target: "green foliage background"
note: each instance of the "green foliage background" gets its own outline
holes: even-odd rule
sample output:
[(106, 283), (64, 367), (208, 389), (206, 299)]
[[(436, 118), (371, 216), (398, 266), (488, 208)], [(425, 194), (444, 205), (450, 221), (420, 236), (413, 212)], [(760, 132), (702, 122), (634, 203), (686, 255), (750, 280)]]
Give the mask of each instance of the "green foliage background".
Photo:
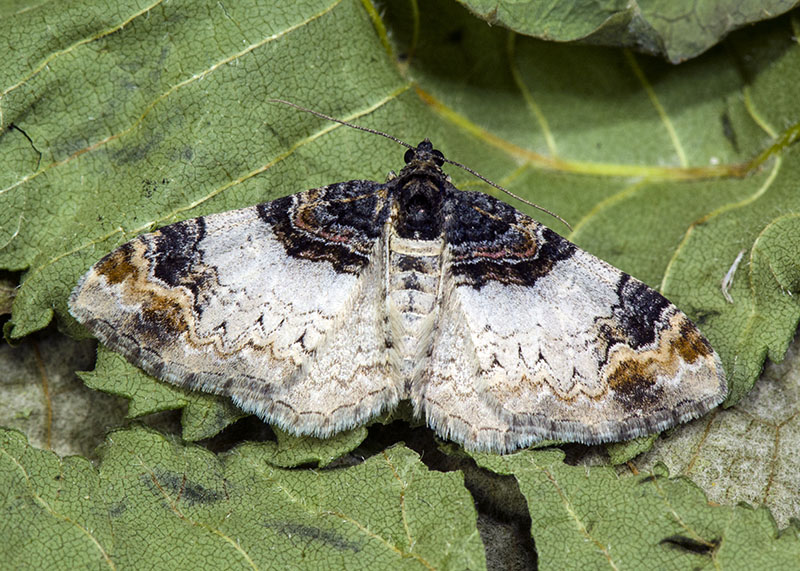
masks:
[[(0, 3), (0, 267), (7, 269), (0, 293), (14, 300), (5, 336), (23, 347), (3, 350), (2, 425), (24, 428), (34, 442), (66, 452), (81, 432), (101, 436), (104, 427), (121, 425), (113, 399), (56, 383), (52, 371), (71, 379), (77, 364), (63, 352), (86, 350), (54, 334), (31, 336), (54, 320), (65, 334), (86, 335), (66, 312), (66, 297), (81, 273), (102, 255), (138, 234), (174, 221), (249, 205), (340, 180), (383, 177), (403, 164), (396, 145), (267, 101), (279, 97), (416, 142), (428, 136), (445, 154), (571, 221), (572, 230), (523, 205), (515, 204), (585, 248), (662, 291), (696, 321), (723, 358), (731, 389), (728, 407), (656, 440), (586, 450), (567, 447), (570, 463), (554, 450), (524, 451), (507, 457), (465, 456), (451, 446), (421, 445), (422, 457), (402, 444), (378, 446), (363, 427), (324, 442), (278, 434), (276, 441), (228, 446), (217, 455), (189, 442), (210, 438), (241, 417), (229, 402), (160, 384), (101, 347), (95, 371), (81, 375), (88, 386), (130, 398), (130, 416), (182, 409), (181, 439), (167, 428), (125, 428), (109, 434), (95, 465), (81, 457), (59, 458), (8, 429), (0, 437), (0, 535), (0, 560), (35, 566), (139, 567), (167, 561), (172, 566), (277, 568), (286, 565), (477, 569), (501, 565), (482, 504), (495, 485), (512, 483), (527, 501), (527, 516), (500, 499), (494, 509), (523, 521), (541, 567), (682, 568), (780, 566), (800, 556), (795, 518), (800, 510), (796, 377), (788, 369), (750, 393), (767, 359), (782, 361), (800, 317), (799, 200), (800, 52), (796, 11), (734, 33), (710, 50), (678, 67), (627, 48), (546, 42), (523, 35), (642, 48), (677, 62), (702, 53), (736, 26), (762, 17), (742, 3), (734, 16), (726, 2), (653, 3), (637, 14), (611, 4), (607, 16), (577, 2), (573, 11), (540, 12), (541, 2), (465, 3), (495, 27), (453, 2), (324, 0), (278, 4), (258, 2), (147, 2)], [(462, 171), (450, 171), (457, 187), (495, 192)], [(107, 399), (88, 408), (58, 400), (66, 392), (78, 399)], [(781, 533), (767, 507), (736, 506), (741, 499), (768, 506), (781, 522)], [(43, 366), (29, 376), (20, 354)], [(414, 440), (406, 424), (394, 440)], [(49, 368), (54, 392), (40, 383)], [(45, 390), (44, 409), (30, 392)], [(774, 2), (773, 15), (794, 4)]]

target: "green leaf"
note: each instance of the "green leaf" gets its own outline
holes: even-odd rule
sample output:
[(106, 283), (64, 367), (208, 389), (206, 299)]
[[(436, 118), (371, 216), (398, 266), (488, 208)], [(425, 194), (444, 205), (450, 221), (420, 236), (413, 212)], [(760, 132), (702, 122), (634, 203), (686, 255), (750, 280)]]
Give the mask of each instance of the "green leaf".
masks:
[[(732, 391), (729, 405), (746, 395), (741, 404), (660, 437), (655, 447), (697, 462), (672, 469), (701, 482), (717, 502), (749, 501), (783, 506), (782, 525), (796, 515), (792, 420), (797, 417), (790, 390), (759, 402), (762, 412), (782, 398), (788, 413), (772, 426), (764, 419), (758, 443), (775, 443), (758, 465), (759, 487), (745, 489), (742, 479), (714, 477), (720, 467), (746, 474), (751, 464), (748, 393), (767, 358), (781, 360), (798, 322), (797, 226), (800, 111), (794, 87), (800, 80), (799, 17), (793, 13), (730, 35), (721, 46), (679, 67), (621, 50), (545, 43), (485, 25), (460, 7), (442, 0), (419, 3), (389, 2), (378, 10), (367, 1), (341, 0), (295, 3), (237, 3), (154, 2), (71, 2), (62, 9), (39, 3), (21, 11), (1, 11), (0, 31), (5, 39), (0, 79), (0, 267), (24, 271), (5, 333), (16, 340), (47, 325), (55, 314), (61, 330), (86, 335), (67, 313), (66, 301), (79, 276), (101, 256), (140, 233), (177, 220), (242, 207), (331, 182), (359, 178), (379, 179), (402, 165), (402, 150), (388, 141), (342, 127), (267, 101), (278, 96), (415, 142), (429, 136), (444, 153), (571, 221), (574, 231), (520, 203), (512, 202), (593, 253), (661, 290), (698, 323), (723, 358)], [(184, 438), (208, 437), (234, 419), (227, 404), (204, 395), (183, 393), (147, 377), (117, 357), (103, 356), (88, 382), (131, 398), (131, 414), (184, 406)], [(357, 445), (364, 433), (357, 429), (335, 444), (279, 438), (279, 444), (255, 444), (272, 465), (323, 464)], [(794, 545), (766, 530), (763, 512), (727, 508), (737, 526), (747, 520), (776, 554), (793, 553)], [(574, 504), (585, 512), (608, 492), (628, 501), (605, 476)], [(466, 173), (450, 169), (456, 186), (498, 194)], [(689, 514), (706, 507), (704, 497), (679, 489)], [(548, 548), (539, 554), (540, 564), (564, 567), (571, 562)], [(643, 449), (636, 443), (611, 448), (614, 461), (626, 460)], [(717, 553), (751, 541), (732, 527)], [(347, 494), (369, 498), (369, 478), (348, 482)], [(31, 472), (26, 484), (46, 492), (51, 472)], [(558, 490), (549, 488), (529, 503), (558, 504)], [(66, 471), (80, 460), (57, 461), (45, 452), (42, 462)], [(140, 521), (140, 537), (161, 532), (146, 515)], [(133, 445), (116, 460), (136, 464), (138, 450)], [(130, 501), (152, 496), (152, 490), (134, 486)], [(316, 545), (317, 538), (292, 533), (297, 545)], [(0, 488), (7, 489), (17, 473), (3, 471)], [(631, 533), (623, 551), (630, 552), (643, 537)], [(584, 539), (571, 534), (565, 543), (583, 550)], [(76, 497), (94, 494), (88, 478)], [(219, 467), (212, 455), (201, 455), (206, 466)], [(733, 284), (723, 292), (722, 281), (730, 272)], [(81, 433), (87, 412), (71, 428)], [(779, 479), (760, 478), (771, 466)], [(764, 555), (756, 546), (743, 558)], [(625, 512), (616, 512), (608, 520), (625, 520)], [(433, 495), (442, 482), (428, 482)], [(81, 525), (105, 534), (101, 525)]]
[(367, 427), (362, 426), (349, 430), (340, 432), (326, 439), (322, 439), (309, 436), (295, 436), (273, 426), (277, 439), (277, 443), (266, 443), (259, 445), (271, 449), (270, 462), (276, 466), (285, 467), (292, 467), (309, 464), (315, 464), (320, 467), (324, 467), (359, 446), (367, 435)]
[(399, 445), (345, 470), (286, 470), (273, 465), (270, 451), (259, 445), (245, 445), (219, 459), (201, 447), (176, 445), (157, 434), (139, 429), (111, 433), (98, 471), (81, 458), (58, 459), (54, 454), (30, 447), (18, 431), (0, 431), (0, 479), (3, 483), (0, 560), (12, 568), (96, 567), (137, 568), (316, 569), (327, 568), (418, 569), (423, 568), (480, 569), (485, 567), (482, 545), (476, 531), (475, 510), (461, 475), (430, 472), (413, 452)]
[[(717, 217), (717, 230), (731, 237), (742, 249), (744, 260), (740, 264), (736, 277), (742, 287), (731, 290), (739, 292), (723, 311), (715, 314), (710, 307), (706, 308), (706, 321), (711, 328), (718, 322), (725, 322), (725, 328), (720, 327), (717, 347), (737, 347), (738, 360), (727, 367), (728, 376), (733, 379), (729, 400), (736, 403), (750, 387), (750, 383), (738, 383), (734, 381), (745, 378), (750, 379), (758, 377), (765, 356), (774, 361), (781, 361), (791, 340), (784, 335), (784, 331), (796, 329), (798, 304), (794, 296), (800, 289), (800, 264), (795, 253), (800, 249), (800, 220), (797, 213), (753, 212), (750, 216), (732, 215), (731, 210), (745, 207), (749, 200), (745, 199), (742, 204), (722, 208)], [(698, 227), (689, 238), (689, 248), (703, 250), (718, 241), (705, 227)], [(795, 193), (788, 184), (773, 183), (774, 205), (792, 203)], [(677, 281), (671, 289), (694, 303), (703, 303), (699, 291), (690, 292), (690, 285)], [(785, 164), (777, 163), (772, 172), (777, 176), (779, 166), (786, 177), (800, 176), (797, 163)], [(736, 236), (747, 224), (756, 236), (753, 243), (749, 244)], [(688, 262), (682, 254), (674, 259), (677, 276)]]
[(474, 456), (479, 465), (502, 474), (513, 474), (527, 500), (541, 568), (562, 568), (567, 560), (571, 568), (605, 568), (704, 569), (723, 568), (746, 569), (777, 569), (794, 567), (800, 555), (799, 528), (796, 524), (780, 534), (767, 508), (753, 509), (746, 506), (723, 507), (706, 504), (701, 490), (685, 479), (669, 479), (664, 466), (656, 466), (652, 472), (635, 475), (618, 473), (611, 467), (591, 468), (565, 465), (563, 451), (518, 452), (507, 456), (482, 454)]
[(130, 402), (128, 416), (134, 418), (166, 410), (183, 409), (182, 423), (183, 427), (182, 435), (186, 440), (195, 441), (211, 437), (246, 414), (232, 404), (230, 400), (221, 398), (205, 393), (188, 391), (163, 382), (157, 382), (138, 368), (131, 366), (122, 356), (99, 345), (97, 363), (94, 371), (78, 373), (80, 377), (89, 387), (129, 398)]
[(3, 515), (0, 530), (3, 540), (0, 544), (0, 558), (9, 568), (42, 567), (59, 567), (65, 565), (72, 568), (94, 568), (111, 562), (112, 523), (106, 513), (91, 509), (92, 504), (100, 501), (102, 494), (96, 471), (88, 460), (78, 457), (71, 457), (60, 460), (56, 455), (29, 446), (24, 436), (16, 431), (0, 429), (0, 480), (3, 484), (0, 506)]
[(579, 42), (600, 45), (630, 47), (647, 54), (660, 55), (675, 63), (694, 57), (710, 48), (732, 31), (749, 24), (785, 13), (798, 3), (793, 0), (743, 1), (739, 0), (661, 1), (629, 2), (625, 0), (601, 3), (594, 1), (552, 2), (509, 0), (458, 0), (475, 14), (493, 25), (502, 25), (518, 33), (546, 40), (561, 42)]

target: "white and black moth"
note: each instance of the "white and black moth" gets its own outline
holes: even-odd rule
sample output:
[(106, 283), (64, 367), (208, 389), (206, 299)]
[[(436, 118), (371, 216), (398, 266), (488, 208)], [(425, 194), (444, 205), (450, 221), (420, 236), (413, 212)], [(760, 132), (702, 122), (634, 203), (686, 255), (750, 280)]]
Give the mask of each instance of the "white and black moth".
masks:
[(719, 357), (689, 318), (655, 290), (581, 249), (509, 205), (487, 195), (456, 189), (442, 170), (443, 158), (427, 139), (406, 153), (403, 171), (384, 182), (354, 180), (309, 190), (256, 206), (183, 221), (134, 239), (101, 259), (81, 279), (69, 300), (71, 314), (109, 347), (154, 376), (179, 386), (230, 396), (238, 406), (293, 433), (325, 436), (362, 424), (406, 398), (437, 433), (472, 450), (507, 452), (543, 439), (592, 443), (621, 440), (662, 430), (704, 414), (723, 400), (727, 388)]

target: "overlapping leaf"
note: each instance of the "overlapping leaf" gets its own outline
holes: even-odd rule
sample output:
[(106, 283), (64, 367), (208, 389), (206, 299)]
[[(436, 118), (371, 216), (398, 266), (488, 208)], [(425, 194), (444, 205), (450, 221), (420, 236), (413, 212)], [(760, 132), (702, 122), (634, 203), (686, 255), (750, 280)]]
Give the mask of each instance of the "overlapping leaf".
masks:
[[(800, 131), (800, 108), (794, 87), (800, 80), (797, 16), (791, 14), (728, 38), (724, 46), (677, 68), (621, 50), (547, 44), (488, 26), (444, 0), (420, 4), (393, 2), (373, 11), (368, 3), (345, 0), (315, 1), (267, 6), (260, 2), (202, 4), (154, 1), (133, 3), (71, 3), (65, 13), (37, 5), (0, 21), (0, 30), (15, 53), (0, 68), (0, 250), (1, 267), (25, 271), (6, 333), (19, 338), (48, 324), (55, 313), (62, 328), (81, 333), (66, 311), (66, 298), (82, 272), (108, 251), (139, 233), (180, 219), (246, 206), (330, 182), (359, 178), (382, 179), (388, 170), (402, 167), (402, 151), (387, 141), (342, 128), (267, 101), (278, 96), (415, 141), (429, 136), (443, 152), (571, 221), (576, 243), (658, 288), (694, 318), (723, 357), (735, 402), (750, 389), (767, 356), (779, 361), (794, 332), (799, 314), (800, 272), (796, 264), (799, 150), (792, 143)], [(191, 403), (185, 416), (185, 436), (200, 439), (227, 425), (226, 404), (174, 392), (113, 357), (90, 377), (92, 385), (131, 396), (133, 414)], [(29, 485), (44, 487), (23, 504), (59, 535), (57, 519), (39, 503), (53, 469), (29, 472)], [(331, 460), (327, 443), (301, 443), (284, 448), (283, 465)], [(310, 546), (331, 537), (301, 528), (272, 527), (270, 533), (299, 536)], [(761, 510), (748, 517), (778, 551), (795, 549), (768, 532)], [(463, 189), (487, 189), (466, 173), (453, 171), (454, 182)], [(702, 497), (690, 494), (685, 514), (702, 516)], [(551, 487), (535, 502), (555, 506), (557, 492)], [(58, 467), (90, 474), (79, 460)], [(639, 488), (631, 485), (618, 497), (623, 506)], [(545, 551), (552, 565), (564, 564), (555, 551)], [(79, 529), (62, 536), (81, 541), (86, 534)], [(603, 476), (595, 488), (603, 491), (613, 483)], [(362, 436), (356, 435), (338, 450), (351, 449)], [(492, 468), (524, 473), (526, 465)], [(555, 221), (542, 219), (563, 234), (569, 231)], [(201, 454), (189, 464), (211, 462)], [(731, 543), (748, 539), (730, 532)]]
[(732, 0), (691, 0), (630, 2), (626, 0), (611, 2), (579, 1), (569, 2), (473, 0), (459, 0), (472, 11), (492, 24), (502, 25), (516, 32), (546, 40), (565, 42), (577, 41), (601, 45), (631, 47), (644, 53), (661, 55), (675, 63), (694, 57), (713, 46), (730, 32), (747, 24), (775, 17), (793, 8), (797, 3), (793, 0), (748, 1)]

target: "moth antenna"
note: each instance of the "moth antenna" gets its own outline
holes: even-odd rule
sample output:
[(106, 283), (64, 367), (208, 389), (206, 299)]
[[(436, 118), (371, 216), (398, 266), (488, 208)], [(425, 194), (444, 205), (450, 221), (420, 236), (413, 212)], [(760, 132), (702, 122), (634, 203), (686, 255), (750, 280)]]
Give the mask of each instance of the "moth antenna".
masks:
[[(416, 147), (401, 140), (385, 132), (357, 125), (325, 114), (302, 106), (286, 100), (275, 98), (271, 98), (266, 101), (272, 102), (281, 103), (324, 119), (358, 130), (373, 134), (382, 136), (397, 143), (406, 148), (414, 150)], [(505, 193), (509, 196), (540, 211), (545, 213), (560, 221), (571, 231), (573, 230), (572, 226), (564, 219), (555, 213), (547, 209), (527, 200), (522, 197), (495, 183), (469, 167), (458, 162), (442, 157), (445, 162), (460, 168), (486, 183)]]
[(302, 106), (282, 99), (273, 98), (266, 101), (281, 103), (330, 121), (335, 122), (354, 129), (382, 136), (399, 144), (409, 149), (415, 149), (416, 147), (389, 134), (381, 131), (357, 125), (325, 114)]
[(572, 227), (567, 221), (557, 214), (518, 195), (485, 177), (476, 171), (465, 165), (449, 159), (446, 157), (442, 157), (444, 161), (460, 168), (517, 200), (551, 216), (561, 222), (571, 231), (574, 229)]

